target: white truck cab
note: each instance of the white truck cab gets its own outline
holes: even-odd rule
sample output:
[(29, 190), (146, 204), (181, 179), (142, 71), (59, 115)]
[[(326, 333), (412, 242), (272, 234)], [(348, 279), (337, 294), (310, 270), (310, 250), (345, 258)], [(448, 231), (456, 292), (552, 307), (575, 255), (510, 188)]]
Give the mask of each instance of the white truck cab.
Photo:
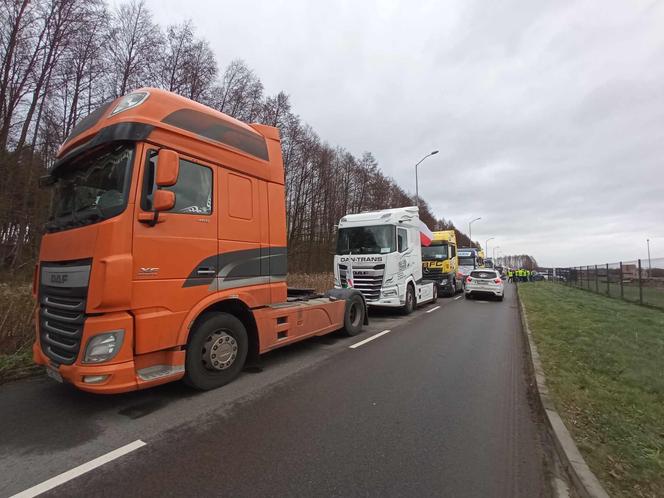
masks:
[(368, 305), (378, 307), (387, 307), (400, 308), (406, 313), (410, 313), (419, 304), (437, 300), (437, 289), (434, 282), (422, 280), (422, 265), (419, 211), (417, 207), (405, 207), (343, 216), (338, 225), (337, 247), (334, 264), (335, 288), (353, 287), (362, 292)]

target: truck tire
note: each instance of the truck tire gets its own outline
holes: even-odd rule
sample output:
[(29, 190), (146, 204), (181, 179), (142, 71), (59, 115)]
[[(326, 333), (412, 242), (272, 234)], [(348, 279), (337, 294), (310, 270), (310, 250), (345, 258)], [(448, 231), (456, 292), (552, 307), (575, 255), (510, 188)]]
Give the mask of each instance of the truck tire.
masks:
[(366, 307), (363, 298), (358, 295), (354, 295), (347, 300), (344, 315), (344, 327), (343, 331), (346, 336), (354, 336), (360, 333), (362, 329), (366, 312)]
[(452, 277), (450, 284), (450, 286), (451, 290), (446, 294), (446, 297), (451, 297), (456, 295), (457, 291), (456, 282), (456, 278)]
[(405, 303), (401, 310), (404, 315), (409, 315), (414, 311), (416, 303), (415, 301), (416, 299), (413, 285), (409, 283), (407, 286), (405, 301)]
[(186, 353), (184, 382), (191, 387), (200, 390), (208, 390), (220, 387), (234, 380), (243, 369), (247, 356), (249, 343), (246, 329), (240, 320), (234, 316), (227, 313), (214, 312), (205, 314), (197, 323), (190, 334)]

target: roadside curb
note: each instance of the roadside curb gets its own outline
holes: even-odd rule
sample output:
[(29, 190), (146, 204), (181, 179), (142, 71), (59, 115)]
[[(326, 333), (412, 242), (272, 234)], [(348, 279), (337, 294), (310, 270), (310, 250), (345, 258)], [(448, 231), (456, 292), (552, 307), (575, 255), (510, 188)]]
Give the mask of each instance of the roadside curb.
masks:
[(567, 474), (571, 479), (571, 483), (575, 491), (584, 498), (609, 498), (609, 496), (595, 475), (590, 469), (579, 451), (570, 433), (556, 409), (547, 387), (544, 372), (533, 336), (528, 324), (527, 313), (521, 300), (517, 286), (516, 293), (523, 333), (527, 344), (527, 351), (530, 361), (528, 366), (532, 377), (534, 378), (539, 404), (545, 416), (548, 432), (554, 444), (555, 451)]

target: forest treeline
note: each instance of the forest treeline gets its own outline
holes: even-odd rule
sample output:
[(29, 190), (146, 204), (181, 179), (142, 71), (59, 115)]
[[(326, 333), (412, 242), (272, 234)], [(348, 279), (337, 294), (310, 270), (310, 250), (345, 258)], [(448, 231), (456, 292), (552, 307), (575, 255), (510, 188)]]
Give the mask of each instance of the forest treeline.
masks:
[[(227, 67), (220, 68), (208, 41), (198, 35), (190, 20), (165, 27), (156, 24), (143, 1), (132, 1), (113, 8), (101, 0), (1, 0), (0, 18), (0, 269), (4, 274), (29, 275), (36, 257), (43, 225), (49, 216), (50, 194), (38, 188), (38, 180), (75, 124), (103, 103), (141, 87), (152, 86), (163, 88), (200, 102), (246, 122), (258, 122), (280, 127), (286, 174), (288, 233), (291, 271), (321, 271), (329, 269), (335, 234), (335, 225), (343, 215), (367, 210), (413, 205), (416, 200), (392, 179), (381, 172), (377, 161), (369, 151), (357, 156), (339, 146), (330, 145), (296, 114), (287, 93), (267, 94), (258, 76), (240, 59), (233, 60)], [(433, 229), (452, 229), (452, 222), (435, 218), (424, 199), (420, 201), (422, 219)], [(457, 231), (459, 246), (468, 246), (470, 242), (466, 235)]]

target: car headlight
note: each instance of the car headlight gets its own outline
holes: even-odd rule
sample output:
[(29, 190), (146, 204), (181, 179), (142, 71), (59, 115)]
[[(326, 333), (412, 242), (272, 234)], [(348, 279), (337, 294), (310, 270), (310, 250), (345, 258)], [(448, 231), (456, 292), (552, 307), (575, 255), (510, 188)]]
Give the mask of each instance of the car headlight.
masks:
[(92, 337), (88, 342), (85, 352), (84, 363), (98, 363), (107, 361), (115, 357), (122, 345), (124, 336), (124, 330), (116, 330), (99, 334)]

